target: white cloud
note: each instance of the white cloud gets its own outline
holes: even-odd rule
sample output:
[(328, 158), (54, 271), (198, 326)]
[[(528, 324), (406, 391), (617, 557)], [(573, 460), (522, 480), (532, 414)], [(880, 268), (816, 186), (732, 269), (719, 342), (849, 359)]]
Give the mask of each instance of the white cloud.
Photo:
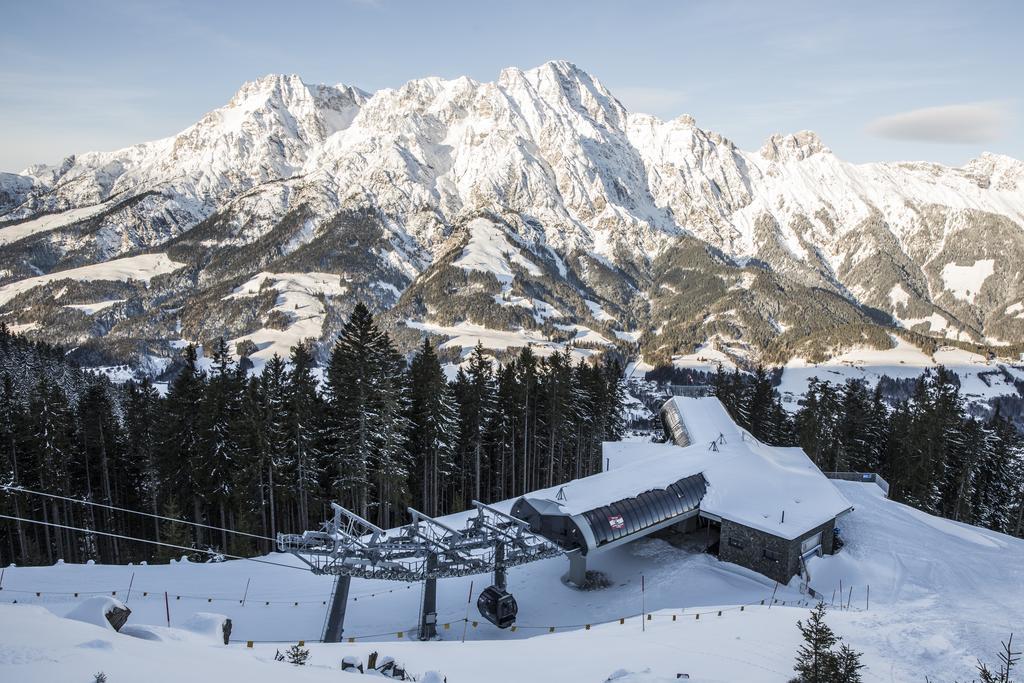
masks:
[(975, 103), (932, 107), (913, 110), (875, 119), (867, 127), (867, 131), (875, 136), (892, 139), (947, 143), (983, 143), (1001, 139), (1009, 121), (1009, 113), (1005, 105), (999, 102), (979, 102)]

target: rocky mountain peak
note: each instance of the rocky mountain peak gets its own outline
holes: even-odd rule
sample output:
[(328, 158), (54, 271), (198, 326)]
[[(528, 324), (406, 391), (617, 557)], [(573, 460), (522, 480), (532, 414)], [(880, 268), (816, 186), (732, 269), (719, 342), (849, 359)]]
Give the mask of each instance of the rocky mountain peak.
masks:
[(771, 161), (800, 161), (818, 153), (831, 153), (830, 149), (824, 145), (817, 133), (809, 130), (805, 130), (787, 135), (774, 134), (765, 142), (760, 151), (760, 155), (765, 159)]

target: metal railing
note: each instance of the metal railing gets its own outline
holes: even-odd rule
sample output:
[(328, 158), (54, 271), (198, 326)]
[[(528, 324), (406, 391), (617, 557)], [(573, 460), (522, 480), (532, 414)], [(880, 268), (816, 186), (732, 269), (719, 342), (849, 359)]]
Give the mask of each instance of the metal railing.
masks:
[(870, 472), (824, 472), (825, 476), (830, 479), (875, 483), (880, 487), (887, 497), (889, 493), (889, 483), (882, 477), (876, 473)]

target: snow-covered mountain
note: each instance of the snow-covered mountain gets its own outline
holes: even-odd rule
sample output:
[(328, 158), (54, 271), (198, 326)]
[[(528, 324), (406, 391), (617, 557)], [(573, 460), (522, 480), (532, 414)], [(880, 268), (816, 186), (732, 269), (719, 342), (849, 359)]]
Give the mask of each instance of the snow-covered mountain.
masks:
[[(629, 111), (595, 78), (568, 62), (550, 62), (532, 70), (505, 69), (493, 83), (427, 78), (370, 94), (349, 86), (306, 85), (298, 76), (268, 76), (244, 85), (230, 101), (178, 135), (116, 151), (70, 156), (57, 166), (33, 166), (18, 175), (0, 174), (0, 311), (10, 325), (107, 357), (165, 355), (178, 339), (205, 341), (220, 335), (251, 343), (255, 360), (284, 352), (301, 337), (330, 338), (358, 298), (387, 313), (400, 339), (427, 331), (473, 343), (478, 336), (497, 349), (521, 343), (603, 345), (639, 339), (647, 359), (662, 359), (708, 347), (745, 361), (829, 357), (854, 344), (889, 345), (898, 329), (974, 343), (1003, 344), (1024, 341), (1024, 162), (988, 153), (958, 169), (926, 163), (849, 164), (838, 159), (812, 131), (772, 136), (758, 151), (745, 151), (686, 116), (668, 121)], [(157, 258), (159, 272), (144, 269)]]

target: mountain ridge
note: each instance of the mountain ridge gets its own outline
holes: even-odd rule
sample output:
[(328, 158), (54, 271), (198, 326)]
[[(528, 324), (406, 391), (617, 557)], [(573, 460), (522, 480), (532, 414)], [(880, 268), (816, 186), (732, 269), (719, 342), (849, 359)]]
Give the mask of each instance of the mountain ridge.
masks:
[[(451, 330), (456, 321), (506, 332), (537, 330), (549, 343), (608, 346), (638, 340), (645, 357), (667, 359), (709, 345), (740, 362), (826, 356), (856, 343), (904, 332), (993, 347), (1024, 341), (1024, 275), (1012, 265), (1024, 260), (1024, 162), (988, 152), (957, 169), (927, 162), (846, 163), (838, 158), (813, 131), (771, 135), (758, 151), (743, 151), (722, 134), (701, 129), (688, 114), (668, 121), (629, 111), (599, 80), (568, 61), (553, 61), (532, 69), (506, 68), (491, 82), (430, 77), (370, 93), (348, 85), (305, 84), (299, 76), (272, 74), (244, 84), (230, 100), (178, 134), (118, 150), (71, 155), (56, 166), (32, 165), (26, 175), (0, 174), (0, 289), (43, 274), (53, 281), (13, 297), (0, 311), (7, 321), (54, 341), (133, 356), (169, 353), (168, 343), (186, 332), (201, 340), (217, 334), (279, 350), (300, 317), (263, 297), (245, 307), (229, 293), (260, 274), (283, 275), (273, 287), (299, 286), (290, 273), (326, 273), (339, 279), (324, 298), (320, 341), (326, 344), (356, 297), (366, 299), (397, 328), (416, 329), (405, 322)], [(165, 251), (182, 269), (143, 281), (75, 280), (74, 296), (86, 299), (117, 289), (126, 301), (87, 316), (69, 306), (96, 302), (61, 299), (60, 271), (102, 264), (112, 259)], [(480, 248), (492, 266), (467, 271), (454, 255)], [(155, 306), (163, 313), (141, 320)], [(810, 321), (801, 307), (823, 318)], [(266, 325), (274, 310), (278, 328)]]

